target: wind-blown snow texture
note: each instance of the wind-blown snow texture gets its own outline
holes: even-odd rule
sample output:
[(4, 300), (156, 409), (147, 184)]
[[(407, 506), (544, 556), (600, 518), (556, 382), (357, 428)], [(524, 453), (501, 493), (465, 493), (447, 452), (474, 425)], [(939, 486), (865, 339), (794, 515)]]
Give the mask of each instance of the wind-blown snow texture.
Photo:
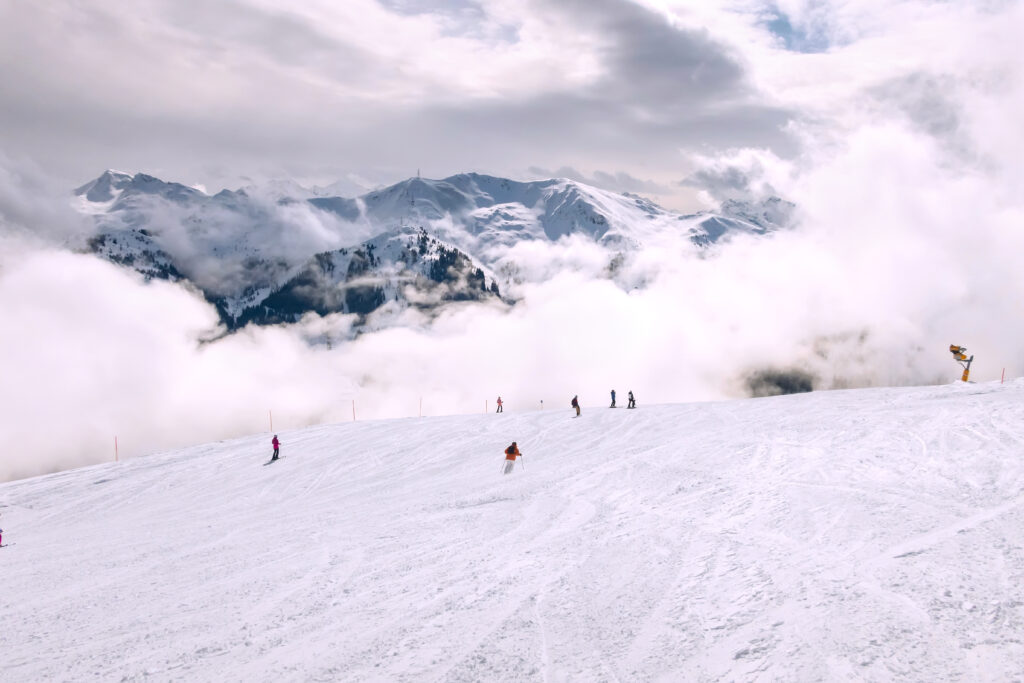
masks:
[[(633, 410), (584, 407), (581, 419), (570, 419), (570, 410), (348, 423), (281, 433), (285, 459), (267, 468), (270, 435), (262, 435), (0, 485), (5, 547), (0, 553), (4, 587), (0, 637), (3, 680), (475, 680), (722, 680), (1009, 681), (1024, 678), (1024, 418), (1024, 380), (1013, 383), (846, 391), (706, 404), (646, 406)], [(502, 449), (515, 438), (526, 457), (511, 476), (500, 475)]]

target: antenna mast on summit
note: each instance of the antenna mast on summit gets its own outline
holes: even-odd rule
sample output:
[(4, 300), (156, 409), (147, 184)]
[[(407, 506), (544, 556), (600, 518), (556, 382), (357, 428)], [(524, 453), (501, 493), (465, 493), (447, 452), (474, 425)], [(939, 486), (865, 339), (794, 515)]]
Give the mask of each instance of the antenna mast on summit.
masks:
[[(410, 221), (414, 220), (415, 212), (415, 199), (414, 192), (410, 188)], [(418, 167), (417, 172), (417, 179), (420, 179), (420, 171)]]

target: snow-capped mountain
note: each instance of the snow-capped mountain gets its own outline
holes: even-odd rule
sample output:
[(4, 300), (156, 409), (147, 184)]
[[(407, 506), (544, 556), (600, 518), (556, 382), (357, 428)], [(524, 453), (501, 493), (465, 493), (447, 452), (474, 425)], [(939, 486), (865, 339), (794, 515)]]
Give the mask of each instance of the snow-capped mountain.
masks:
[(764, 234), (787, 224), (792, 205), (775, 197), (759, 204), (732, 202), (716, 213), (677, 214), (637, 195), (613, 193), (565, 179), (523, 182), (472, 173), (436, 180), (416, 177), (357, 197), (322, 196), (322, 190), (304, 188), (290, 180), (209, 195), (199, 189), (145, 175), (108, 171), (75, 191), (75, 208), (93, 217), (96, 230), (86, 248), (114, 262), (133, 268), (147, 277), (191, 281), (216, 305), (226, 325), (233, 329), (248, 323), (289, 323), (307, 312), (368, 314), (386, 304), (425, 307), (498, 296), (501, 285), (493, 275), (511, 247), (530, 239), (551, 242), (577, 235), (609, 249), (612, 255), (642, 249), (647, 242), (665, 233), (683, 237), (699, 249), (738, 233)]
[(463, 252), (428, 235), (423, 228), (401, 227), (378, 236), (355, 247), (316, 254), (278, 288), (267, 291), (258, 288), (246, 292), (242, 297), (226, 298), (216, 302), (224, 318), (229, 319), (235, 327), (250, 323), (269, 324), (294, 322), (309, 311), (322, 315), (337, 313), (369, 315), (389, 302), (399, 302), (425, 310), (453, 301), (475, 301), (501, 296), (495, 279)]
[(733, 200), (724, 201), (720, 213), (716, 215), (696, 214), (692, 216), (700, 219), (699, 225), (704, 234), (696, 234), (691, 238), (696, 244), (709, 245), (718, 241), (726, 235), (740, 233), (765, 234), (779, 228), (790, 224), (795, 207), (792, 203), (777, 197), (770, 197), (758, 202)]
[(554, 241), (569, 235), (582, 234), (604, 244), (620, 248), (640, 247), (651, 236), (668, 230), (688, 235), (695, 244), (707, 245), (718, 241), (730, 233), (745, 232), (760, 234), (785, 226), (788, 222), (793, 205), (776, 197), (760, 202), (727, 202), (720, 213), (679, 214), (666, 210), (649, 200), (634, 194), (609, 192), (574, 181), (562, 179), (522, 182), (468, 172), (440, 180), (413, 178), (355, 199), (317, 198), (309, 200), (313, 205), (347, 220), (363, 216), (382, 225), (408, 219), (432, 224), (451, 217), (453, 226), (436, 225), (444, 237), (487, 262), (493, 246), (511, 244), (524, 239), (543, 239)]

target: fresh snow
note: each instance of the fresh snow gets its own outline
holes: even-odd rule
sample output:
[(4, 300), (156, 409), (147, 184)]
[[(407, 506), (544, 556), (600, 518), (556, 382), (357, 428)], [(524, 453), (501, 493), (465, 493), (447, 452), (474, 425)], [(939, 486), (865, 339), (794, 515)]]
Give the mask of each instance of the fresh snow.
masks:
[[(0, 485), (0, 525), (10, 546), (0, 551), (3, 600), (0, 612), (0, 678), (6, 681), (73, 680), (379, 680), (694, 681), (811, 680), (1013, 681), (1024, 677), (1024, 380), (1011, 383), (842, 391), (717, 403), (647, 406), (632, 410), (585, 406), (580, 420), (564, 409), (481, 415), (346, 423), (279, 432), (285, 459), (268, 468), (269, 433)], [(516, 439), (526, 462), (501, 476), (502, 449)]]

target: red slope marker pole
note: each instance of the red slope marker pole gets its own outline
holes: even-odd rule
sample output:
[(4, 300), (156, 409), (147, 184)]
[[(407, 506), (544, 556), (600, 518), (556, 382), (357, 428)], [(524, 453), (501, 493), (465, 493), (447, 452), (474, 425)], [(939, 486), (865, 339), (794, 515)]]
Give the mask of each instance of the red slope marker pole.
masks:
[(115, 445), (115, 462), (119, 462), (118, 445), (117, 435), (114, 439)]
[(352, 417), (353, 421), (356, 421), (356, 417), (355, 402), (353, 398), (352, 403)]
[(1005, 368), (1003, 368), (1002, 371), (1001, 384), (1004, 383), (1005, 379)]

